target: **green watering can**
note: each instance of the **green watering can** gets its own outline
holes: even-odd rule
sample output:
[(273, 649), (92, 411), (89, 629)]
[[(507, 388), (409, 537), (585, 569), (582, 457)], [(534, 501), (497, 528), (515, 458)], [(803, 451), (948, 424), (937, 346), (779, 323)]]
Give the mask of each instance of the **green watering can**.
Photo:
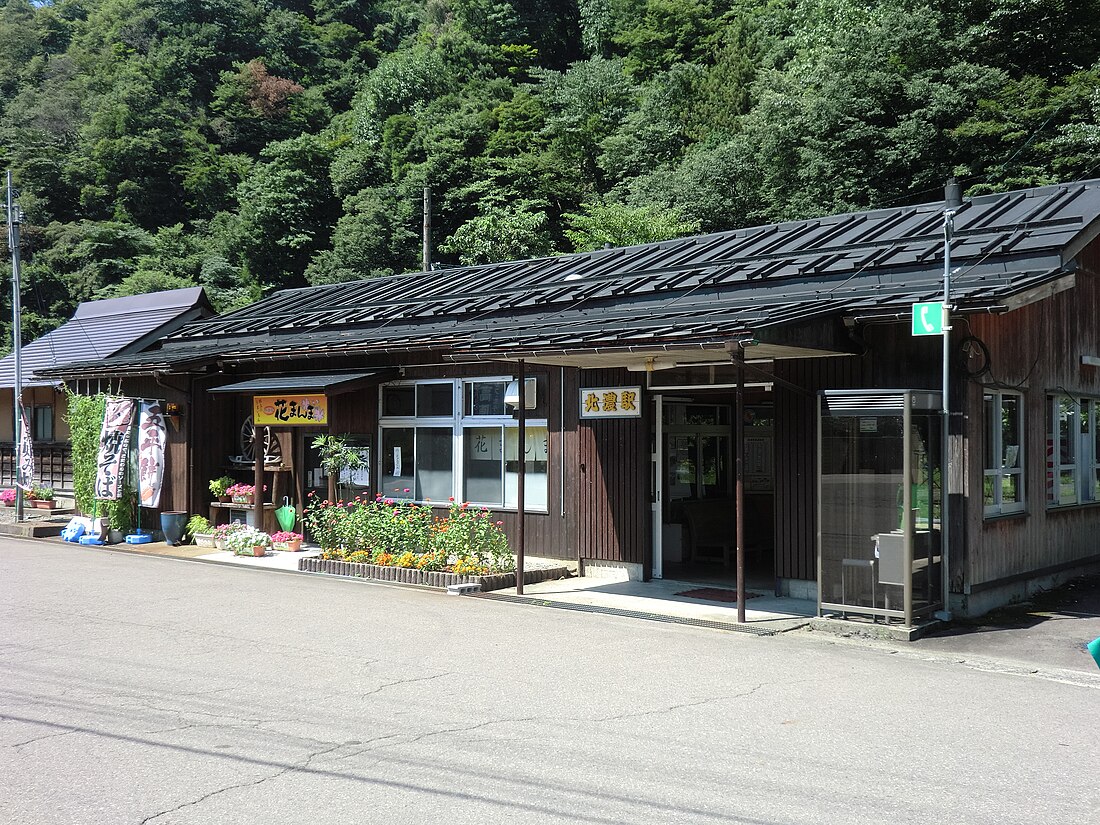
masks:
[(289, 498), (284, 496), (284, 505), (275, 510), (275, 515), (282, 531), (291, 531), (295, 525), (298, 517), (295, 509), (289, 505)]

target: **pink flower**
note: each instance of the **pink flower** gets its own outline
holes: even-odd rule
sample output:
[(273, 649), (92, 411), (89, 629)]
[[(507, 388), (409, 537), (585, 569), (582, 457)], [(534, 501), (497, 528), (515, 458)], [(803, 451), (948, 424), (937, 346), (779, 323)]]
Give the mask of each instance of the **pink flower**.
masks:
[(409, 493), (411, 492), (410, 488), (404, 488), (403, 491), (405, 493)]

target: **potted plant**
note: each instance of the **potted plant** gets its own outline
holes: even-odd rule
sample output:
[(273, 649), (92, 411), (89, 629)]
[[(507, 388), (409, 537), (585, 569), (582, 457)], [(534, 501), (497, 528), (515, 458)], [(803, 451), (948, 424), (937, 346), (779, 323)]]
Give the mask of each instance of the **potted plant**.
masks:
[[(227, 489), (227, 493), (231, 498), (234, 503), (253, 504), (256, 487), (254, 485), (242, 483), (238, 483), (231, 486)], [(265, 484), (263, 491), (268, 490)]]
[(228, 476), (223, 475), (210, 481), (208, 486), (211, 493), (221, 502), (229, 502), (229, 498), (228, 489), (234, 484), (234, 480)]
[(318, 451), (321, 466), (328, 478), (329, 486), (329, 498), (335, 500), (337, 496), (339, 482), (345, 470), (353, 471), (365, 466), (366, 462), (359, 448), (348, 445), (345, 438), (334, 435), (318, 435), (312, 442), (312, 447)]
[(233, 534), (239, 531), (246, 529), (247, 525), (242, 522), (230, 522), (230, 523), (219, 525), (214, 529), (213, 534), (215, 546), (218, 550), (228, 550), (227, 543), (228, 538)]
[(17, 490), (10, 488), (0, 491), (0, 503), (8, 507), (13, 507), (15, 504), (17, 496)]
[(54, 492), (52, 488), (47, 486), (33, 486), (27, 497), (33, 502), (33, 506), (40, 509), (53, 509), (56, 505), (54, 498)]
[(243, 529), (234, 531), (228, 535), (225, 541), (226, 549), (237, 555), (255, 556), (259, 557), (265, 555), (266, 551), (272, 547), (272, 540), (270, 535), (256, 528), (247, 526)]
[(270, 535), (275, 549), (296, 552), (300, 551), (303, 539), (303, 534), (290, 531), (280, 531)]
[(193, 541), (197, 546), (208, 547), (214, 547), (215, 545), (212, 525), (207, 518), (197, 514), (191, 516), (186, 525), (186, 533)]

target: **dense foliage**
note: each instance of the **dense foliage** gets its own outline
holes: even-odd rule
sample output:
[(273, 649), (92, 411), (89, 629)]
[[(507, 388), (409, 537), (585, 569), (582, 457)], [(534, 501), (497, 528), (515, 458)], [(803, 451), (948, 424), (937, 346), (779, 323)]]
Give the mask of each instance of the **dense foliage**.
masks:
[(66, 318), (79, 300), (201, 283), (221, 310), (239, 306), (280, 287), (347, 280), (419, 268), (422, 187), (433, 190), (433, 243), (438, 261), (475, 263), (636, 242), (789, 218), (935, 199), (951, 173), (973, 194), (1094, 175), (1100, 131), (1100, 0), (452, 0), (8, 0), (0, 11), (0, 152), (14, 172), (25, 212), (24, 332), (29, 340)]
[(72, 448), (73, 485), (76, 505), (80, 512), (89, 516), (107, 516), (109, 527), (128, 533), (134, 526), (134, 515), (137, 505), (133, 466), (128, 465), (127, 472), (123, 474), (122, 493), (120, 499), (104, 501), (95, 499), (95, 484), (101, 433), (107, 397), (101, 393), (94, 395), (80, 395), (71, 392), (67, 393), (67, 411), (64, 416), (69, 428)]

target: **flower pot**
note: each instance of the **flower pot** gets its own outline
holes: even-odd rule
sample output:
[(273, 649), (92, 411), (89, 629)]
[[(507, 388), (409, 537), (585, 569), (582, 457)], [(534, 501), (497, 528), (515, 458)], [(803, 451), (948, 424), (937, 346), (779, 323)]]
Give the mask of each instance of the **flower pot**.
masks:
[(286, 549), (291, 552), (297, 552), (301, 550), (302, 540), (295, 540), (286, 543)]
[(186, 525), (188, 518), (188, 513), (180, 511), (167, 511), (160, 514), (161, 527), (166, 543), (173, 547), (180, 544), (186, 529)]
[(215, 548), (221, 551), (226, 550), (226, 546), (225, 539), (220, 537), (215, 537), (214, 542)]
[(220, 503), (230, 503), (232, 499), (229, 495), (221, 495), (217, 497), (217, 498)]
[(197, 547), (214, 548), (216, 545), (214, 537), (212, 533), (197, 533), (192, 537)]
[(35, 499), (31, 502), (36, 509), (42, 509), (51, 510), (56, 508), (56, 501), (52, 499), (47, 500)]
[(258, 545), (253, 547), (253, 555), (256, 557), (261, 557), (265, 555), (266, 551), (266, 547), (262, 545)]

